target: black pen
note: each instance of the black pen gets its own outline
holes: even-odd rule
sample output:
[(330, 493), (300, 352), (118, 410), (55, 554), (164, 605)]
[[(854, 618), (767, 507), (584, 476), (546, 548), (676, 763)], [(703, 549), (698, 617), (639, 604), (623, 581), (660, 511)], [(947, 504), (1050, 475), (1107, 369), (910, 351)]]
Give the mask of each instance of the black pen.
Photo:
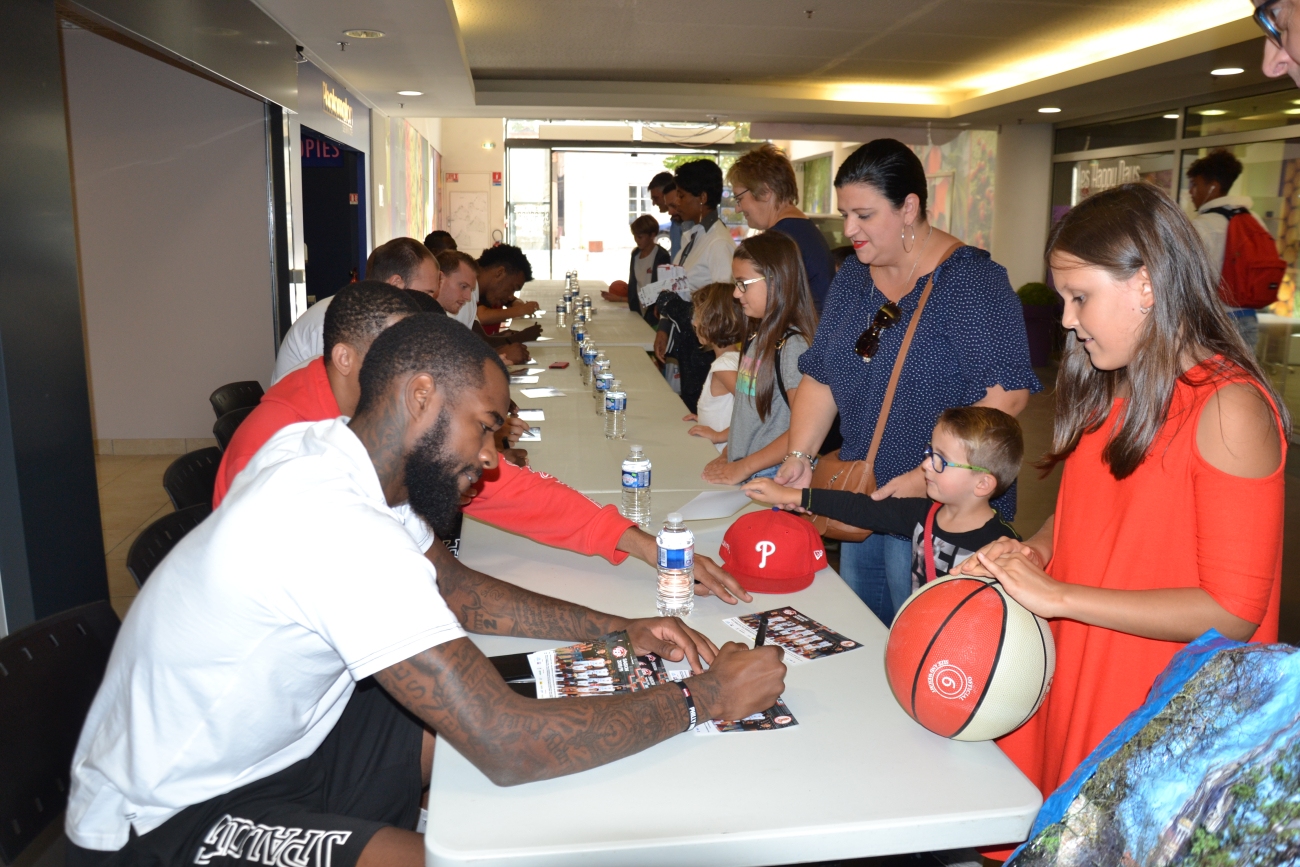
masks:
[(768, 623), (768, 613), (763, 613), (760, 617), (760, 619), (754, 644), (754, 649), (763, 646), (765, 642)]

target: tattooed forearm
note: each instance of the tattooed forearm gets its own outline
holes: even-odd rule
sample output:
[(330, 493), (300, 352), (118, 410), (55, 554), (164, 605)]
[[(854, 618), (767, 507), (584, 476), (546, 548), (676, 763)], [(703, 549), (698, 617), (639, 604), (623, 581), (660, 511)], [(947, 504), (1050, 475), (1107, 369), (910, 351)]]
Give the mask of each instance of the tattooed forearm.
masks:
[(571, 640), (591, 639), (622, 628), (625, 619), (596, 612), (578, 605), (528, 591), (471, 569), (456, 559), (439, 543), (435, 543), (427, 554), (437, 569), (439, 588), (444, 598), (465, 629), (474, 633)]
[(468, 639), (461, 639), (439, 646), (375, 674), (377, 679), (398, 701), (449, 742), (498, 785), (512, 785), (576, 773), (640, 751), (683, 731), (689, 719), (680, 689), (671, 684), (632, 694), (600, 698), (540, 701), (524, 698), (507, 687), (490, 663)]

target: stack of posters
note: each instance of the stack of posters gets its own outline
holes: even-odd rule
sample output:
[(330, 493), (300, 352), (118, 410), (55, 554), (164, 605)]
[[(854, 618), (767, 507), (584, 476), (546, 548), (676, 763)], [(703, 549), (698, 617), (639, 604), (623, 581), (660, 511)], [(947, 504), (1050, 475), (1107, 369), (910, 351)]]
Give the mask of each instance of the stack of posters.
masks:
[[(681, 681), (691, 675), (690, 670), (668, 670), (661, 658), (653, 654), (635, 656), (626, 632), (605, 635), (602, 639), (528, 654), (528, 660), (535, 678), (537, 698), (544, 699), (580, 696), (603, 696), (638, 691), (669, 682)], [(799, 724), (783, 701), (779, 699), (771, 708), (741, 720), (705, 720), (694, 729), (696, 734), (705, 735), (790, 728)]]

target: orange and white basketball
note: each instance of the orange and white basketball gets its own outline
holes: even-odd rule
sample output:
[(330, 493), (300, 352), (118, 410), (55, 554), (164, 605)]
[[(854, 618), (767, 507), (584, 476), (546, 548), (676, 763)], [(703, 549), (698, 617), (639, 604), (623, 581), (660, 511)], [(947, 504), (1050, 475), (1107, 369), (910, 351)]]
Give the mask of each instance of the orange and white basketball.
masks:
[(1054, 671), (1055, 656), (1054, 641), (1047, 623), (1013, 600), (995, 580), (951, 575), (928, 584), (910, 597), (893, 620), (886, 651), (886, 671), (895, 697), (910, 716), (934, 733), (957, 740), (972, 741), (995, 739), (1016, 730), (1034, 714), (1047, 694)]

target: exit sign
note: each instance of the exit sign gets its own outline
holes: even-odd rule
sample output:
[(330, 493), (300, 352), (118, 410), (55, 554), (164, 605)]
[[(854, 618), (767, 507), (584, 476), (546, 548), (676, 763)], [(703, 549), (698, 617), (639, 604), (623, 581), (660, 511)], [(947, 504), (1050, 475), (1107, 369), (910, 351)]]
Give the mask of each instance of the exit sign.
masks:
[(447, 172), (445, 175), (445, 181), (448, 183), (458, 183), (459, 179), (458, 173)]

